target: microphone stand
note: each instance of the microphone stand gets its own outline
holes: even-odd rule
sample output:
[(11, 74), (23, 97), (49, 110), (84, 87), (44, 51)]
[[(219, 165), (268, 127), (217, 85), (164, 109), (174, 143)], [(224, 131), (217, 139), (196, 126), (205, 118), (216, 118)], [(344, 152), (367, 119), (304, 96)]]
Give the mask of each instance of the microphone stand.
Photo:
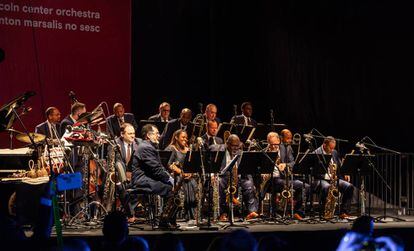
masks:
[[(385, 185), (385, 197), (383, 203), (383, 215), (374, 218), (375, 222), (387, 223), (386, 222), (388, 221), (384, 221), (388, 218), (390, 218), (394, 221), (400, 222), (407, 221), (403, 219), (398, 217), (392, 216), (387, 216), (387, 189), (390, 193), (392, 189), (391, 187), (387, 182), (384, 177), (380, 174), (378, 170), (369, 158), (365, 158), (368, 160), (368, 165), (373, 169), (380, 179), (383, 185), (383, 189)], [(376, 144), (367, 136), (363, 138), (365, 138), (369, 139), (372, 143), (364, 143), (365, 146), (369, 146), (380, 150), (393, 153), (401, 156), (401, 152), (396, 151), (385, 147), (380, 146)], [(386, 168), (385, 171), (386, 173)]]

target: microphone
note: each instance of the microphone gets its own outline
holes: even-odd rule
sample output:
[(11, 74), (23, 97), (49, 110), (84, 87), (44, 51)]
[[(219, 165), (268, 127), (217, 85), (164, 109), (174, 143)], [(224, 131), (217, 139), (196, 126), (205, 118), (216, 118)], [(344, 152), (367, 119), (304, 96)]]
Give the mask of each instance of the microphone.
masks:
[(203, 114), (203, 103), (199, 102), (198, 105), (199, 111), (200, 109), (200, 114)]
[(306, 133), (308, 134), (303, 134), (303, 135), (305, 139), (305, 140), (309, 140), (313, 139), (313, 135), (310, 133)]
[(197, 144), (199, 147), (203, 147), (204, 145), (204, 140), (200, 137), (198, 137), (196, 138)]
[(361, 142), (363, 141), (360, 141), (356, 143), (355, 146), (356, 147), (360, 149), (361, 150), (366, 150), (367, 148), (364, 143)]
[(233, 111), (235, 117), (237, 114), (237, 106), (235, 103), (233, 106)]
[(273, 109), (270, 109), (270, 113), (271, 123), (273, 123), (274, 119), (274, 114)]
[(28, 113), (32, 110), (32, 107), (24, 107), (22, 113), (21, 111), (20, 116), (24, 115)]

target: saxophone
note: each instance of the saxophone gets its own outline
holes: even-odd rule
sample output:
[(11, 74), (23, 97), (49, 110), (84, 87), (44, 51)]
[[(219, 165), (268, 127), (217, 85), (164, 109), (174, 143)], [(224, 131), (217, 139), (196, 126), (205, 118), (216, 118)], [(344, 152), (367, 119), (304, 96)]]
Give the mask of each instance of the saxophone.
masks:
[(290, 181), (289, 183), (289, 176), (292, 175), (290, 171), (288, 166), (286, 166), (285, 171), (285, 183), (284, 188), (280, 194), (280, 207), (283, 211), (283, 215), (286, 216), (287, 208), (288, 204), (291, 200), (292, 196), (291, 192), (291, 188), (290, 186), (292, 185)]
[(111, 211), (112, 210), (112, 206), (114, 202), (115, 198), (115, 182), (112, 180), (114, 176), (115, 172), (115, 149), (113, 148), (109, 151), (108, 156), (108, 167), (106, 175), (104, 190), (103, 199), (103, 205), (107, 212)]
[(211, 180), (211, 184), (213, 191), (213, 199), (212, 197), (213, 205), (213, 221), (215, 221), (219, 219), (220, 213), (219, 193), (219, 178), (218, 174), (212, 174)]
[(330, 185), (325, 205), (324, 218), (327, 219), (332, 219), (334, 215), (336, 206), (338, 202), (339, 196), (339, 191), (337, 187), (337, 178), (336, 174), (337, 170), (337, 165), (335, 164), (330, 164), (328, 168), (328, 169), (330, 176)]
[(228, 204), (231, 197), (233, 199), (238, 190), (237, 187), (238, 183), (238, 179), (237, 166), (234, 166), (232, 169), (232, 181), (230, 178), (230, 174), (229, 176), (228, 189), (227, 187), (226, 194), (226, 203)]
[(181, 179), (179, 181), (174, 187), (172, 191), (172, 196), (168, 198), (168, 199), (165, 204), (165, 208), (161, 214), (161, 220), (172, 223), (181, 205), (181, 200), (179, 196), (179, 192), (183, 184), (184, 180), (180, 174)]

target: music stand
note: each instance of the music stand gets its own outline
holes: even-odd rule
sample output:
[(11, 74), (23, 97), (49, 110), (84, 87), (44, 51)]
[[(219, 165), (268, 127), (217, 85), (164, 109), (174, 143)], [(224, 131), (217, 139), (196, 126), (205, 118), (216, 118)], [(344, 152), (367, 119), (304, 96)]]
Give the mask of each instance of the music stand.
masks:
[[(361, 193), (365, 191), (364, 176), (368, 175), (372, 173), (372, 169), (370, 165), (369, 166), (369, 161), (373, 160), (375, 156), (376, 155), (354, 154), (346, 154), (342, 165), (339, 171), (340, 174), (348, 175), (357, 173), (357, 177), (359, 177), (360, 181), (360, 187)], [(362, 203), (363, 207), (361, 207), (361, 215), (365, 215), (365, 198), (361, 198), (363, 199)], [(370, 208), (371, 206), (369, 202), (369, 204), (369, 215), (370, 213)]]
[(225, 122), (224, 122), (220, 124), (218, 129), (217, 134), (216, 136), (221, 138), (224, 139), (224, 132), (227, 131), (228, 131), (232, 133), (234, 132), (234, 129), (233, 129), (236, 125), (231, 123)]
[[(309, 182), (311, 191), (309, 192), (311, 197), (313, 193), (313, 176), (319, 176), (324, 175), (327, 171), (327, 166), (332, 156), (331, 154), (325, 154), (309, 153), (308, 151), (303, 153), (299, 153), (297, 157), (294, 165), (292, 169), (292, 173), (299, 174), (307, 175)], [(313, 204), (311, 199), (310, 201), (311, 205), (310, 210), (311, 215), (314, 217), (314, 209)], [(319, 210), (319, 218), (321, 218), (321, 210)]]
[(256, 129), (255, 127), (246, 125), (242, 125), (227, 123), (221, 123), (218, 130), (217, 136), (223, 138), (224, 140), (224, 131), (228, 131), (232, 134), (237, 134), (240, 139), (240, 141), (244, 143), (248, 140), (252, 138)]
[(271, 131), (274, 131), (278, 132), (281, 130), (286, 128), (287, 126), (284, 124), (273, 124), (273, 127), (272, 124), (257, 123), (256, 129), (254, 135), (255, 139), (264, 140), (268, 139), (267, 138), (267, 134)]
[(173, 151), (159, 150), (158, 151), (162, 165), (165, 167), (168, 167), (168, 163), (170, 159), (172, 152)]

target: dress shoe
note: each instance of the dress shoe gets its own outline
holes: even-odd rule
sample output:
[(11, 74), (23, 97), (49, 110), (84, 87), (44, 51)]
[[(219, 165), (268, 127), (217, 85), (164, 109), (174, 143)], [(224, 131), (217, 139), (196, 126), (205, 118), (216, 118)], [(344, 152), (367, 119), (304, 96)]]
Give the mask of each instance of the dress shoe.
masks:
[(228, 220), (227, 214), (225, 213), (224, 213), (220, 215), (219, 221), (223, 222), (227, 222)]
[(133, 216), (127, 219), (128, 224), (129, 223), (134, 223), (138, 221), (138, 220), (139, 219), (134, 216)]
[(233, 201), (232, 202), (234, 206), (239, 206), (241, 204), (239, 200), (237, 198), (233, 197)]
[(259, 216), (256, 212), (252, 212), (250, 213), (246, 216), (246, 220), (249, 220), (257, 218)]
[(301, 221), (303, 220), (303, 217), (298, 213), (294, 213), (293, 216), (294, 219)]
[(339, 217), (342, 219), (349, 219), (351, 216), (345, 213), (341, 213)]

